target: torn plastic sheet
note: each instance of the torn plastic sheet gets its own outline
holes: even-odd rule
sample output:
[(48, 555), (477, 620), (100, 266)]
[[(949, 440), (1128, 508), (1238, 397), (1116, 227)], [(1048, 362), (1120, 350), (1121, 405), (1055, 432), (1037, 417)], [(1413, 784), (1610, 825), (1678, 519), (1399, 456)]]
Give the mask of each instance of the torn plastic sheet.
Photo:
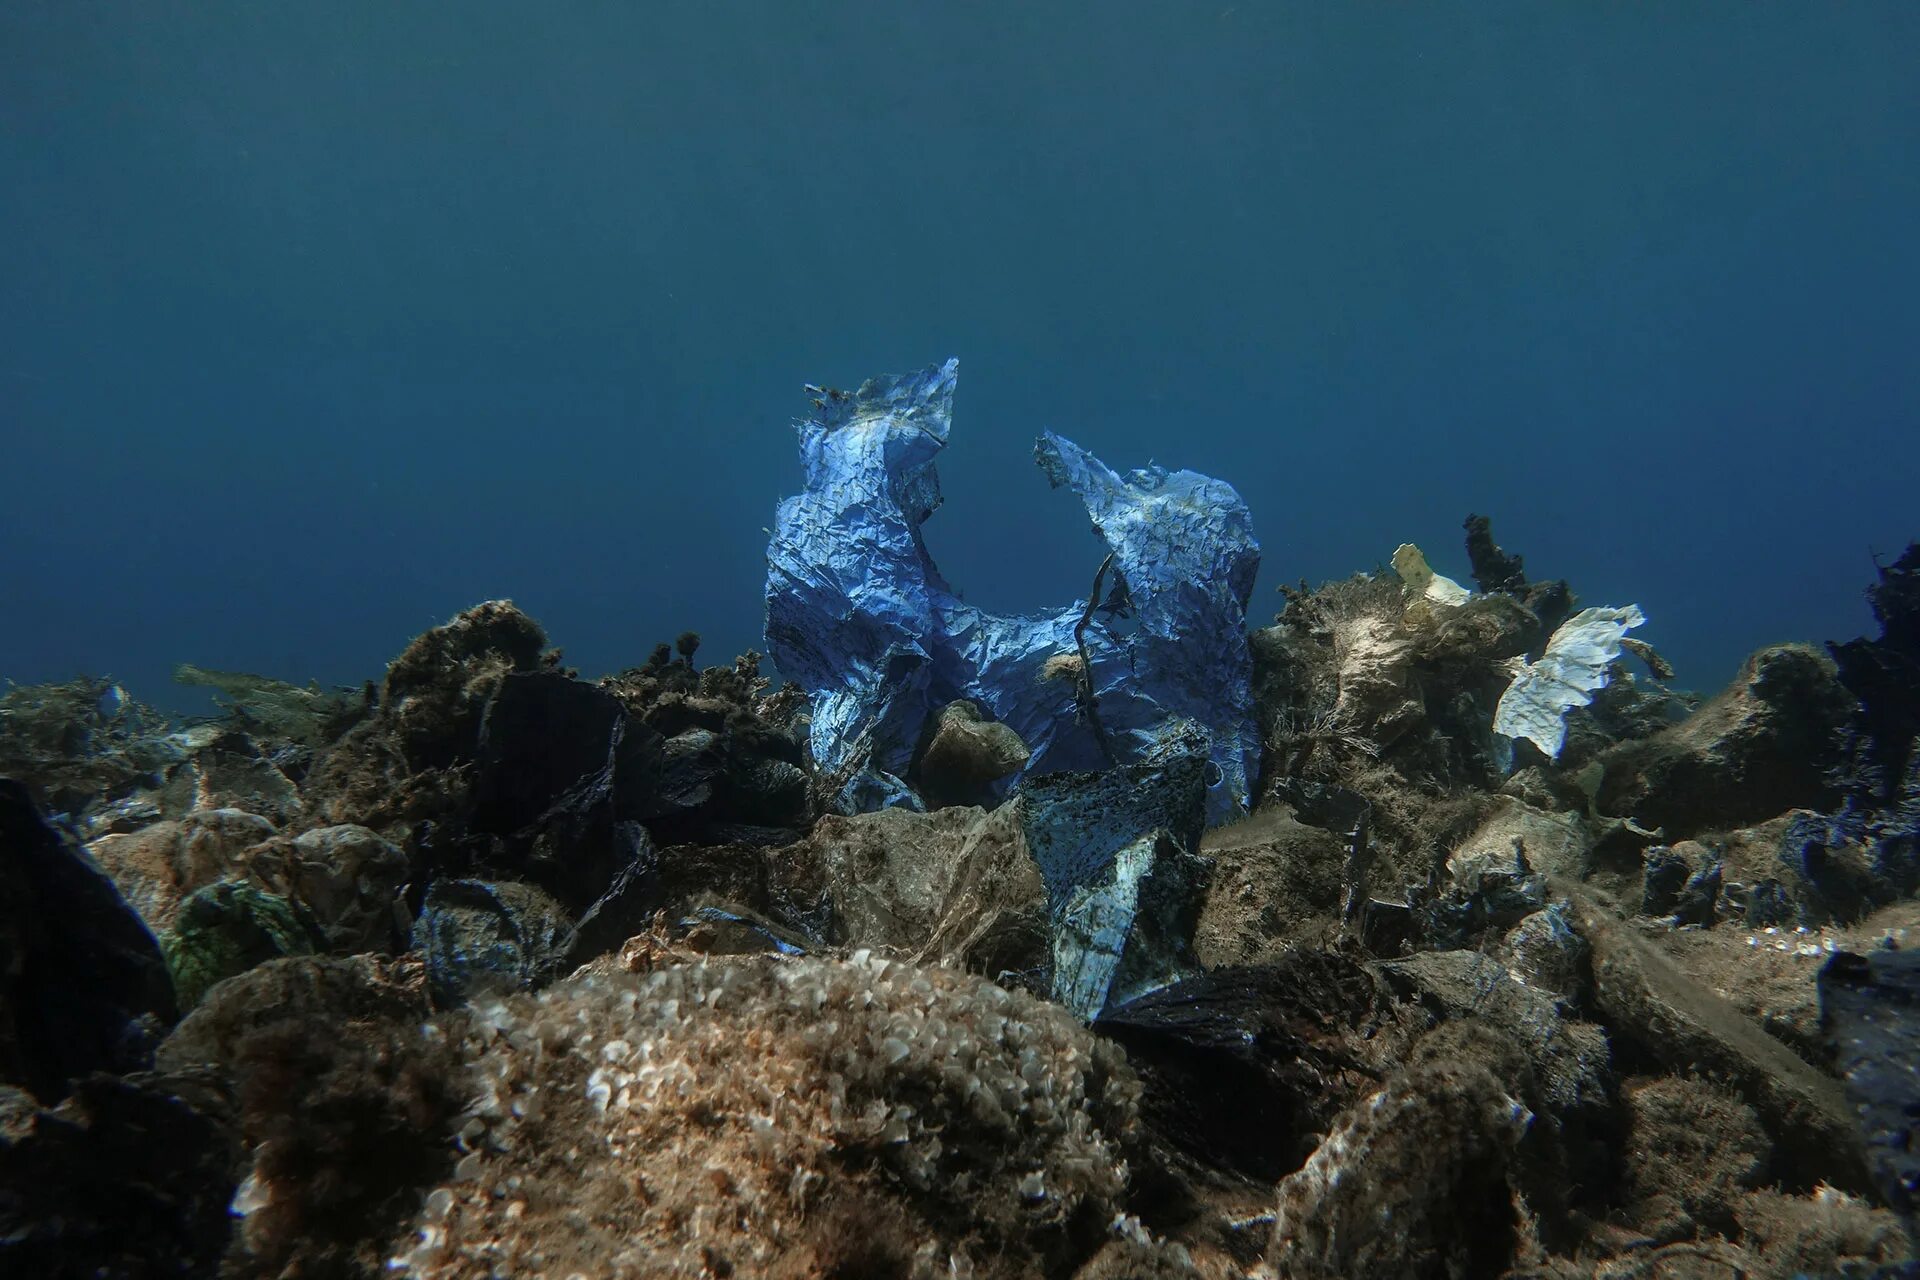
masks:
[(1523, 665), (1499, 701), (1492, 726), (1496, 732), (1510, 738), (1527, 737), (1551, 758), (1557, 759), (1565, 740), (1565, 714), (1570, 708), (1591, 704), (1593, 692), (1609, 683), (1609, 668), (1619, 657), (1625, 632), (1647, 621), (1636, 604), (1620, 608), (1587, 608), (1567, 620), (1553, 633), (1539, 662)]
[(934, 463), (949, 434), (957, 360), (912, 374), (871, 380), (854, 393), (824, 392), (813, 418), (798, 424), (806, 490), (782, 503), (769, 547), (767, 644), (782, 674), (812, 693), (811, 749), (823, 772), (847, 778), (851, 808), (909, 801), (904, 778), (925, 719), (953, 699), (969, 699), (1033, 748), (1025, 769), (998, 784), (998, 795), (1027, 775), (1093, 769), (1154, 758), (1166, 738), (1198, 727), (1208, 740), (1208, 817), (1216, 823), (1244, 813), (1259, 757), (1245, 617), (1260, 557), (1248, 509), (1230, 485), (1203, 475), (1151, 466), (1120, 475), (1071, 442), (1049, 432), (1036, 443), (1036, 460), (1052, 484), (1077, 493), (1111, 556), (1093, 607), (1084, 599), (1056, 612), (1024, 616), (995, 615), (961, 602), (934, 565), (919, 530), (942, 502)]

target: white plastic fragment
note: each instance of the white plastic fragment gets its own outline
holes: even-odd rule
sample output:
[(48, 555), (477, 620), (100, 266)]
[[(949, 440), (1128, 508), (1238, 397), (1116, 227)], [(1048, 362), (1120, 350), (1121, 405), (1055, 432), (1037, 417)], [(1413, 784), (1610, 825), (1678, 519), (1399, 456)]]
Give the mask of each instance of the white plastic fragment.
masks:
[(1588, 608), (1572, 616), (1555, 631), (1539, 661), (1522, 667), (1499, 701), (1492, 729), (1510, 738), (1528, 738), (1551, 758), (1557, 758), (1565, 741), (1565, 713), (1573, 707), (1590, 704), (1593, 692), (1609, 683), (1609, 668), (1621, 653), (1621, 640), (1627, 630), (1644, 624), (1647, 619), (1636, 604), (1620, 608)]
[(1410, 592), (1434, 604), (1449, 607), (1456, 607), (1466, 602), (1472, 594), (1469, 590), (1450, 578), (1437, 574), (1430, 566), (1423, 552), (1411, 543), (1401, 545), (1394, 554), (1390, 563)]

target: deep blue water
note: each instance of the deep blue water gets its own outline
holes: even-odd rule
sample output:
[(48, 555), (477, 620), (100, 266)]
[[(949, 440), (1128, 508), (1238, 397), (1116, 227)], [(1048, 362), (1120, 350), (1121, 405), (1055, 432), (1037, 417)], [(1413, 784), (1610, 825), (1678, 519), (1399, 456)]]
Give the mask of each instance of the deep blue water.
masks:
[(807, 380), (841, 385), (959, 355), (963, 375), (931, 547), (972, 602), (1011, 609), (1056, 605), (1086, 590), (1099, 556), (1072, 496), (1049, 491), (1030, 460), (1033, 436), (1051, 426), (1124, 469), (1154, 460), (1227, 478), (1250, 502), (1266, 552), (1255, 618), (1276, 608), (1275, 583), (1369, 569), (1408, 539), (1461, 578), (1460, 519), (1481, 509), (1537, 576), (1567, 576), (1587, 604), (1640, 602), (1686, 684), (1718, 685), (1757, 644), (1860, 633), (1871, 559), (1920, 534), (1920, 5), (1173, 4), (646, 4), (124, 3), (18, 0), (0, 14), (0, 675), (23, 681), (110, 670), (146, 699), (183, 704), (167, 675), (178, 660), (337, 683), (375, 675), (412, 634), (483, 597), (514, 597), (590, 672), (621, 667), (688, 626), (715, 660), (759, 642), (764, 540), (776, 500), (800, 485), (790, 426)]

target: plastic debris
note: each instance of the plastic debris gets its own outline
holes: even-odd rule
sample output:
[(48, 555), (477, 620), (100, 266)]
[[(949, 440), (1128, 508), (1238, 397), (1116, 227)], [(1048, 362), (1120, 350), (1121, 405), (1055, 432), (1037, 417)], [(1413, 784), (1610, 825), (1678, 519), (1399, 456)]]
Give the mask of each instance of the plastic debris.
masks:
[(1394, 553), (1391, 563), (1411, 594), (1432, 604), (1448, 607), (1456, 607), (1466, 602), (1472, 594), (1469, 590), (1451, 579), (1436, 573), (1430, 566), (1423, 552), (1414, 544), (1402, 544)]
[(1016, 618), (991, 614), (963, 603), (936, 570), (919, 530), (942, 502), (934, 462), (948, 438), (958, 362), (951, 361), (914, 374), (870, 380), (857, 391), (818, 398), (816, 416), (798, 426), (807, 489), (782, 503), (769, 547), (767, 641), (778, 668), (812, 696), (811, 738), (815, 759), (829, 777), (847, 779), (838, 803), (843, 812), (905, 801), (905, 777), (927, 720), (939, 707), (963, 698), (1016, 734), (1032, 751), (1019, 777), (1061, 770), (1102, 768), (1153, 756), (1169, 736), (1199, 726), (1212, 764), (1208, 816), (1217, 823), (1244, 812), (1259, 759), (1245, 616), (1259, 560), (1248, 509), (1230, 485), (1195, 473), (1150, 467), (1120, 475), (1071, 442), (1049, 432), (1036, 443), (1036, 459), (1050, 481), (1079, 495), (1108, 551), (1089, 598), (1053, 613)]
[(1558, 758), (1566, 733), (1564, 715), (1569, 709), (1590, 704), (1593, 692), (1609, 682), (1609, 668), (1619, 658), (1622, 638), (1628, 629), (1645, 624), (1645, 617), (1636, 604), (1620, 608), (1588, 608), (1571, 617), (1553, 635), (1539, 661), (1523, 665), (1495, 708), (1494, 730), (1509, 738), (1528, 738), (1551, 758)]

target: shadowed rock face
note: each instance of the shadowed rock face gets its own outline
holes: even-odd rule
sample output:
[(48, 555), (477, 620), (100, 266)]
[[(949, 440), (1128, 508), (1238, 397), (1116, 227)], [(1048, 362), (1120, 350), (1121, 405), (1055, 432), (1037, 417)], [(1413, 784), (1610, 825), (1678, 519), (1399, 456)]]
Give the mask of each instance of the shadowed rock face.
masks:
[(89, 856), (45, 823), (22, 783), (0, 778), (0, 951), (8, 960), (0, 969), (0, 1081), (21, 1084), (46, 1103), (64, 1097), (70, 1080), (95, 1071), (129, 1071), (147, 1065), (154, 1039), (176, 1017), (173, 989), (158, 942)]

